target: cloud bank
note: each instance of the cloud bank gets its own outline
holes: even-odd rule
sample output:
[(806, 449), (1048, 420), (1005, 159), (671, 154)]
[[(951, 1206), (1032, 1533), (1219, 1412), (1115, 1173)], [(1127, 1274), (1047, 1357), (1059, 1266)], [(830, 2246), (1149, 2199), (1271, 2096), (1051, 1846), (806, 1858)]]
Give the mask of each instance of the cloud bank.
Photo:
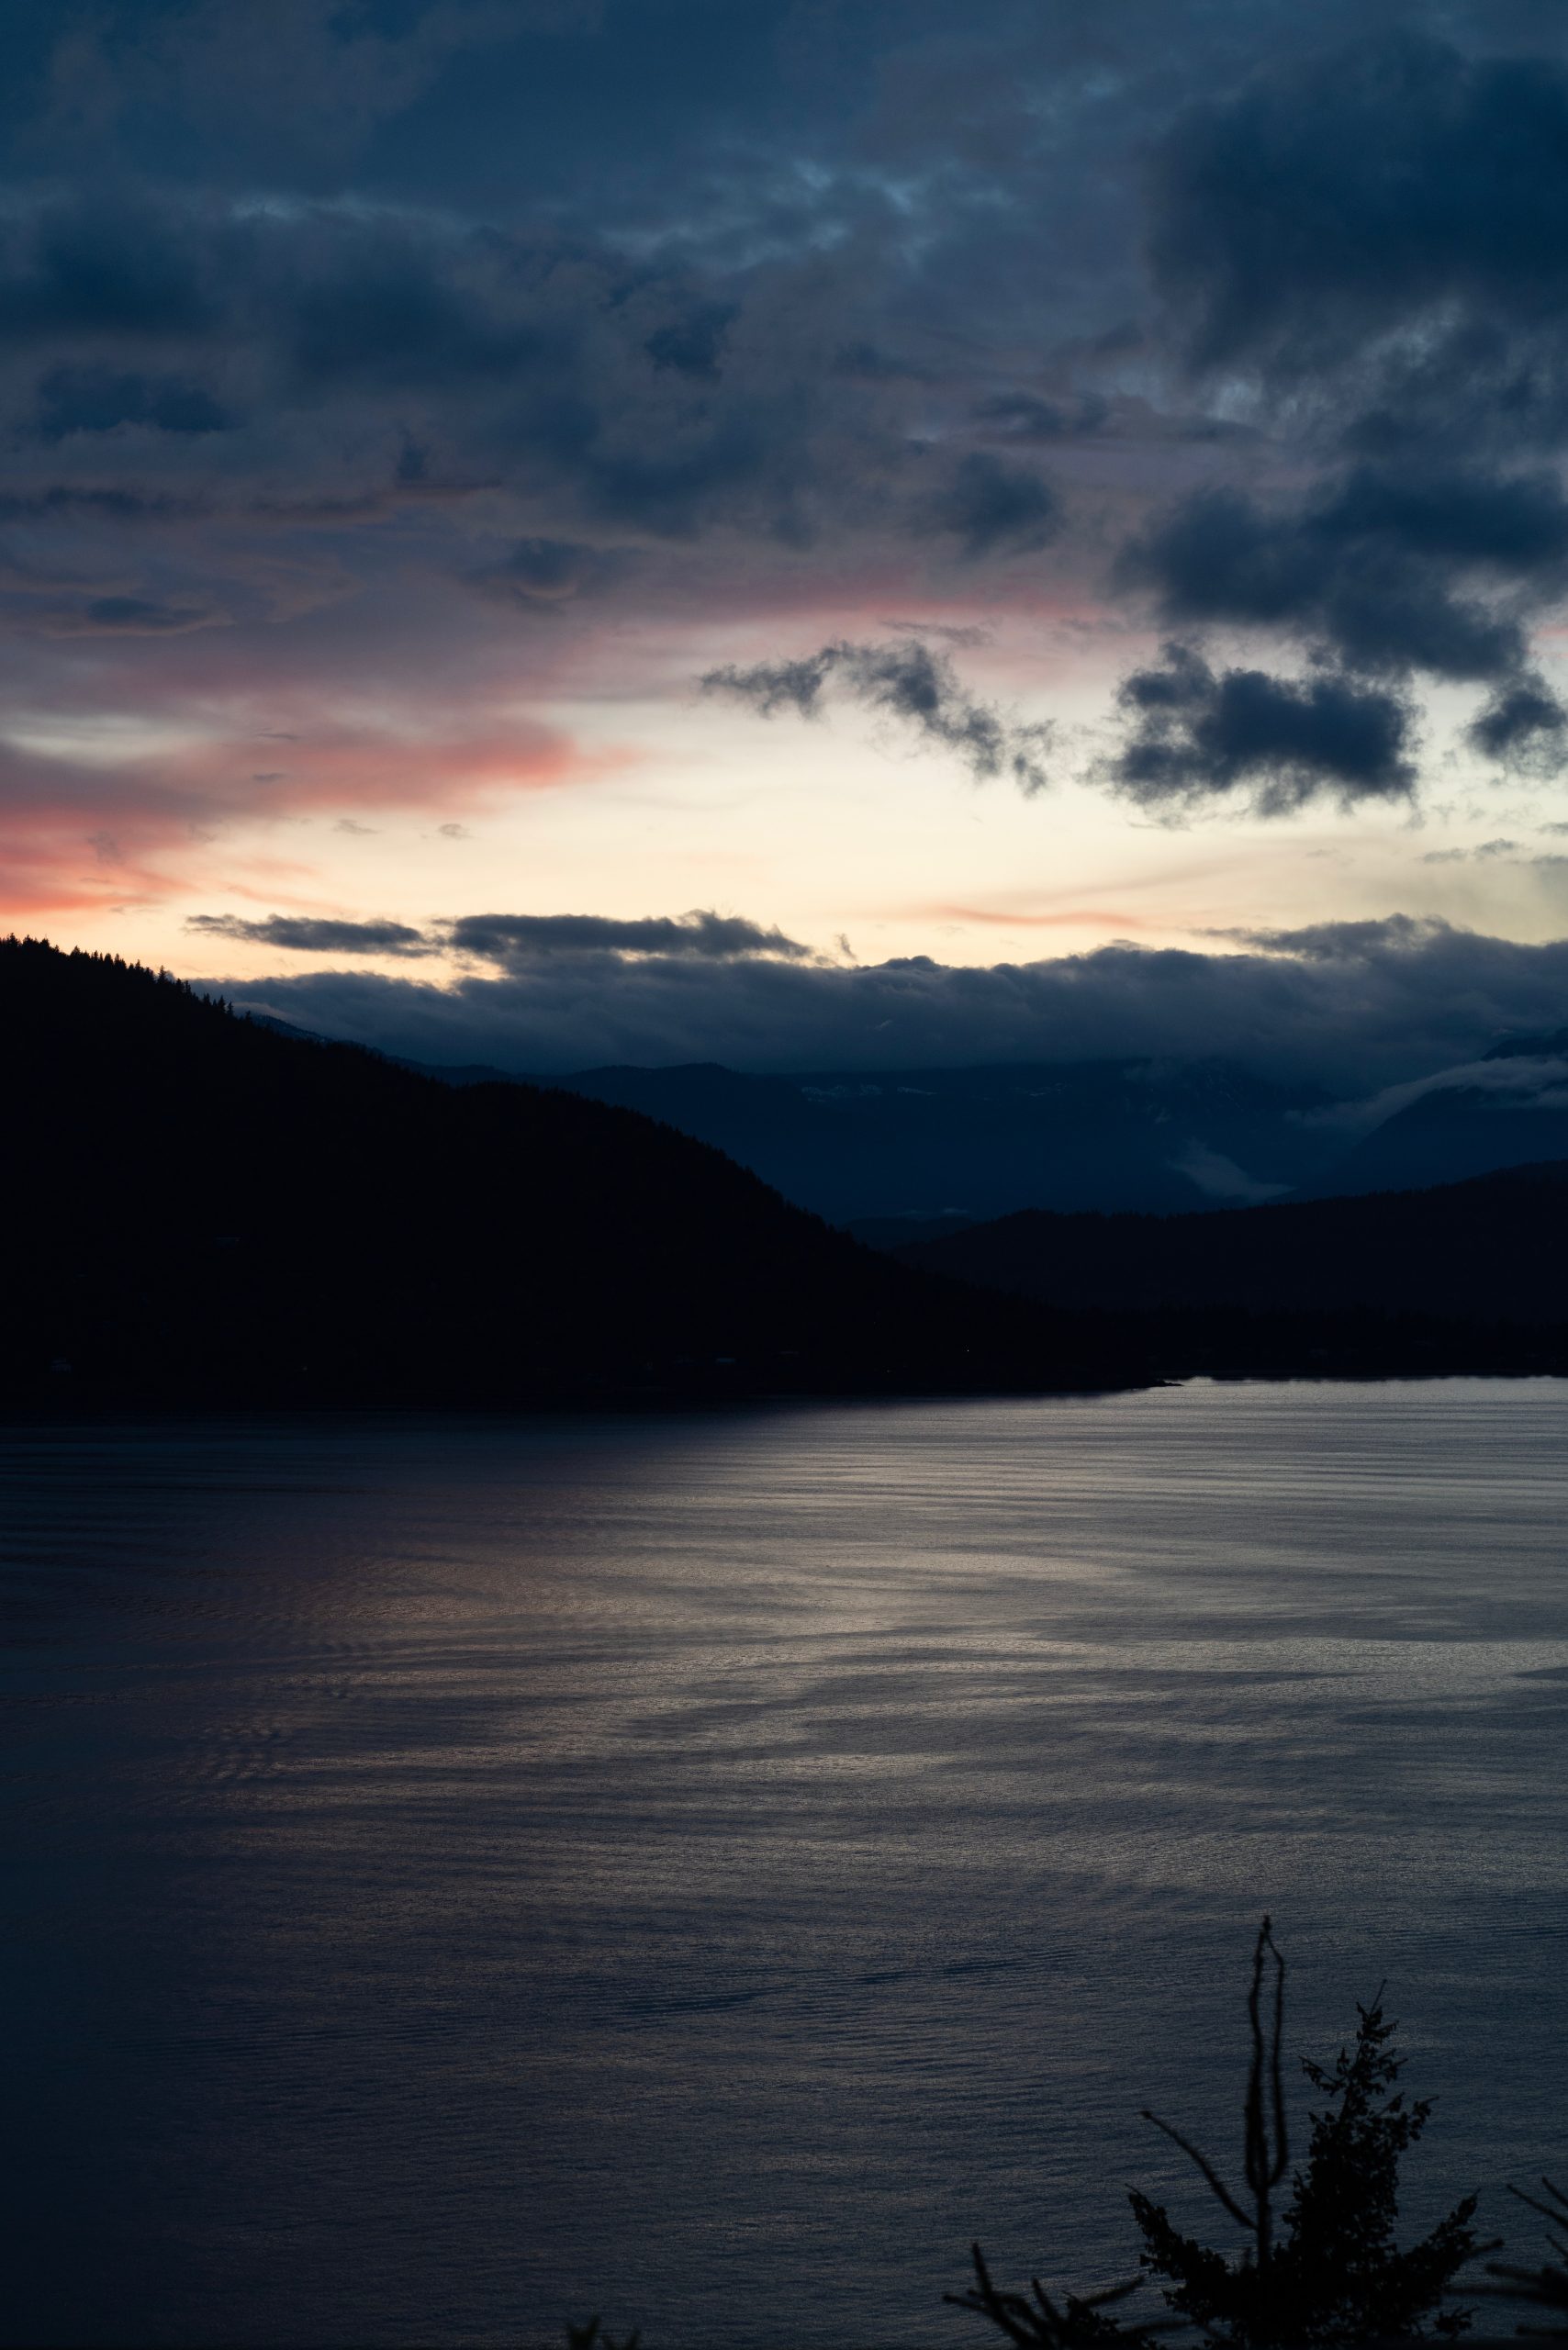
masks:
[(281, 950), (311, 954), (422, 957), (436, 951), (435, 943), (413, 927), (391, 921), (359, 921), (273, 915), (257, 920), (231, 914), (186, 917), (185, 929), (207, 937), (219, 937)]
[[(1136, 1058), (1235, 1060), (1264, 1075), (1310, 1080), (1343, 1099), (1473, 1061), (1505, 1037), (1556, 1033), (1568, 1016), (1568, 940), (1530, 946), (1406, 916), (1255, 934), (1225, 954), (1111, 946), (1088, 954), (987, 968), (946, 967), (923, 956), (861, 967), (831, 966), (789, 952), (713, 954), (677, 946), (629, 954), (584, 935), (574, 947), (554, 935), (507, 927), (494, 916), (493, 970), (442, 985), (410, 978), (338, 970), (206, 985), (305, 1026), (430, 1062), (490, 1064), (516, 1073), (552, 1073), (621, 1062), (646, 1066), (709, 1060), (753, 1070), (897, 1070), (924, 1067)], [(646, 938), (663, 923), (613, 925)]]
[(421, 957), (443, 953), (508, 968), (525, 967), (552, 957), (695, 958), (714, 963), (757, 956), (799, 960), (810, 957), (812, 950), (773, 927), (703, 909), (678, 916), (621, 920), (585, 914), (533, 915), (476, 914), (418, 928), (399, 923), (282, 916), (250, 919), (231, 914), (187, 916), (185, 928), (193, 933), (300, 953)]

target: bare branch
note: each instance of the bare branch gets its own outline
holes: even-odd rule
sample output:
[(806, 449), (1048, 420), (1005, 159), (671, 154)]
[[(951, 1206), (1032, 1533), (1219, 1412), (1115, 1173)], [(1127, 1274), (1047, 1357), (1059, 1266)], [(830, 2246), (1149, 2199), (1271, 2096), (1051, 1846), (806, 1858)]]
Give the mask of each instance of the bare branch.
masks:
[(1176, 2143), (1194, 2164), (1226, 2212), (1249, 2232), (1256, 2234), (1256, 2222), (1243, 2211), (1228, 2191), (1205, 2156), (1182, 2134), (1149, 2109), (1142, 2109), (1140, 2117), (1148, 2121)]

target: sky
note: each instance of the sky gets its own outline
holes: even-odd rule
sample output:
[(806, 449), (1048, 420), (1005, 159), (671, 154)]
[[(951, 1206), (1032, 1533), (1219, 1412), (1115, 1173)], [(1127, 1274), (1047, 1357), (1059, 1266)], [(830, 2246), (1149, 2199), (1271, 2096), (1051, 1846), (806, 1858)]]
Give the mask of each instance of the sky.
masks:
[(846, 1069), (1219, 1050), (1344, 1084), (1396, 1083), (1516, 1031), (1568, 1023), (1568, 20), (1555, 0), (10, 0), (0, 118), (0, 919), (18, 930), (157, 963), (314, 1028), (433, 1058), (550, 1071), (610, 1059)]

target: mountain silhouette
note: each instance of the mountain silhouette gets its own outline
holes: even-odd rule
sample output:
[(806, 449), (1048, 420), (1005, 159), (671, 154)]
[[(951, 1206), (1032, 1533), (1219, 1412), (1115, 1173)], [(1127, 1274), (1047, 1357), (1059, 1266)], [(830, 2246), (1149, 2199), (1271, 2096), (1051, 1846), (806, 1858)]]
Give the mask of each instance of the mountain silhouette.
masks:
[(1349, 1368), (1557, 1368), (1568, 1360), (1568, 1255), (1561, 1240), (1568, 1204), (1568, 1158), (1431, 1189), (1266, 1204), (1196, 1215), (1066, 1214), (1032, 1211), (904, 1244), (893, 1250), (901, 1261), (1066, 1310), (1114, 1314), (1153, 1364), (1168, 1371), (1210, 1368), (1216, 1352), (1258, 1368), (1315, 1369), (1327, 1353)]
[(0, 1021), (11, 1136), (12, 1247), (1, 1285), (0, 1388), (13, 1399), (78, 1394), (129, 1399), (448, 1403), (661, 1393), (1096, 1384), (1126, 1375), (1085, 1335), (1036, 1310), (913, 1272), (800, 1212), (715, 1151), (625, 1110), (524, 1083), (442, 1085), (359, 1048), (284, 1035), (135, 965), (16, 939), (0, 943)]

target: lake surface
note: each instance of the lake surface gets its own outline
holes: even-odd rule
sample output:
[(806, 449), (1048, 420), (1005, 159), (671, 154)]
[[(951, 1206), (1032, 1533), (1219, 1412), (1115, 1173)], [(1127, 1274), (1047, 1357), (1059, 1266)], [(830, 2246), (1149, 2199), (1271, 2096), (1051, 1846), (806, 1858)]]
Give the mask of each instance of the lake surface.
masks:
[(942, 2302), (977, 2232), (1010, 2282), (1034, 2268), (1081, 2288), (1130, 2267), (1129, 2180), (1204, 2215), (1203, 2191), (1137, 2110), (1150, 2103), (1235, 2165), (1249, 1941), (1265, 1905), (1292, 1963), (1287, 2044), (1324, 2055), (1386, 1974), (1415, 2090), (1440, 2100), (1406, 2172), (1412, 2224), (1473, 2185), (1524, 2254), (1542, 2250), (1501, 2184), (1568, 2165), (1568, 1382), (1191, 1387), (1115, 1399), (853, 1404), (670, 1418), (311, 1422), (0, 1431), (0, 1563), (7, 1619), (3, 1801), (9, 2072), (5, 2340), (113, 2344), (560, 2344), (567, 2315), (644, 2325), (648, 2350), (994, 2341)]

